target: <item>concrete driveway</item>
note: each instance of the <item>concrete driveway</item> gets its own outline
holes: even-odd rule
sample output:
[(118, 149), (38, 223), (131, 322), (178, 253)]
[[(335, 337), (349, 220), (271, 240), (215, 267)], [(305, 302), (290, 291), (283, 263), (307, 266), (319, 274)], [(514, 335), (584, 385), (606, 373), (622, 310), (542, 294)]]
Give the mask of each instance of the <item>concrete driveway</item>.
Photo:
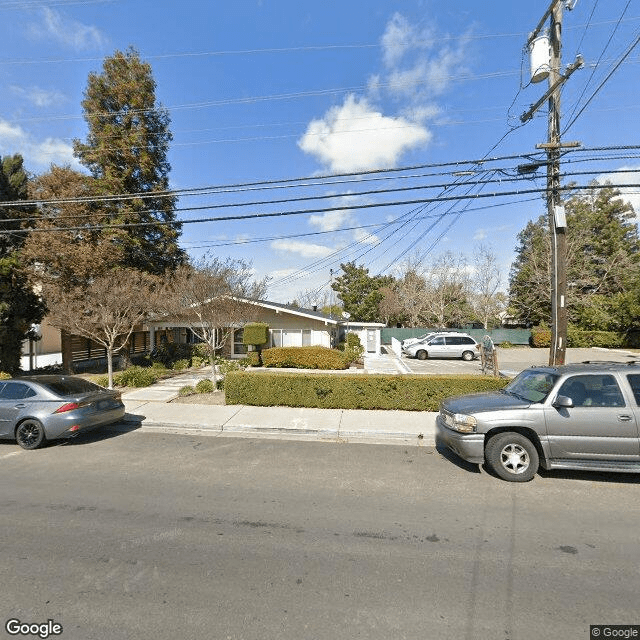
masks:
[[(549, 349), (535, 349), (527, 347), (516, 347), (504, 349), (498, 347), (498, 365), (501, 372), (506, 375), (512, 376), (529, 367), (548, 364)], [(436, 359), (423, 361), (403, 356), (401, 361), (411, 373), (426, 374), (481, 374), (480, 359), (470, 362), (454, 359)], [(604, 361), (627, 362), (636, 359), (640, 360), (640, 353), (626, 350), (620, 350), (596, 348), (568, 348), (566, 356), (566, 363), (577, 363), (587, 361)]]

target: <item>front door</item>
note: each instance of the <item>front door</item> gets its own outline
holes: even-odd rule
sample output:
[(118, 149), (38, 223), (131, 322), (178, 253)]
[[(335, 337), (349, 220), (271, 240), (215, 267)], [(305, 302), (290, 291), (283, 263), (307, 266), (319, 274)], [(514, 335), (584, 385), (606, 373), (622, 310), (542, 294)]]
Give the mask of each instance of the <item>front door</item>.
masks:
[(610, 374), (574, 375), (563, 383), (557, 394), (572, 398), (574, 406), (567, 408), (549, 406), (545, 408), (545, 419), (552, 457), (558, 459), (567, 459), (578, 458), (596, 460), (612, 460), (616, 461), (637, 460), (640, 450), (638, 431), (634, 410), (626, 402), (615, 376)]

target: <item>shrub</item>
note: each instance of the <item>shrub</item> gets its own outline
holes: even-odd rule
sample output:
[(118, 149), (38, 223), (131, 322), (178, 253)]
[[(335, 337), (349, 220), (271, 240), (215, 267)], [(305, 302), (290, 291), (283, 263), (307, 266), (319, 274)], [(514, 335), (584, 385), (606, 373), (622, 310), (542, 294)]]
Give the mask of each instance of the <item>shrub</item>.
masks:
[(196, 384), (195, 389), (196, 393), (202, 394), (205, 393), (210, 393), (214, 391), (214, 384), (212, 380), (208, 379), (202, 379)]
[(11, 379), (12, 376), (8, 373), (1, 371), (0, 372), (0, 380), (4, 380)]
[(199, 368), (207, 364), (208, 364), (208, 359), (202, 358), (200, 356), (194, 355), (191, 360), (191, 365), (192, 367)]
[(92, 378), (91, 381), (100, 386), (107, 388), (109, 383), (108, 376), (109, 375), (101, 375)]
[(192, 345), (191, 346), (191, 355), (196, 356), (202, 359), (207, 362), (209, 361), (209, 349), (207, 343), (197, 343)]
[(501, 343), (500, 342), (499, 346), (504, 349), (510, 349), (515, 347), (516, 346), (512, 343), (508, 341), (506, 341)]
[(185, 396), (192, 395), (196, 393), (196, 389), (192, 386), (187, 385), (182, 387), (178, 390), (178, 395), (181, 396)]
[[(607, 348), (620, 348), (625, 346), (625, 337), (623, 333), (607, 331), (586, 330), (582, 330), (569, 325), (567, 335), (567, 346), (575, 348), (579, 347), (586, 348), (596, 347)], [(533, 347), (544, 348), (550, 347), (551, 343), (551, 329), (545, 326), (535, 327), (532, 331), (531, 343)]]
[(319, 346), (314, 346), (310, 347), (276, 347), (265, 350), (261, 353), (264, 367), (319, 369), (333, 370), (336, 369), (344, 369), (348, 367), (349, 362), (344, 353), (337, 350)]
[(173, 369), (178, 371), (188, 369), (190, 366), (190, 361), (187, 359), (178, 359), (180, 360), (176, 360), (173, 364)]
[(442, 400), (450, 396), (504, 388), (509, 379), (480, 376), (429, 376), (411, 375), (401, 376), (379, 375), (309, 375), (290, 373), (267, 373), (233, 372), (228, 375), (225, 386), (226, 403), (262, 406), (283, 406), (320, 408), (437, 411)]
[(551, 343), (551, 329), (546, 326), (539, 326), (533, 328), (531, 332), (531, 346), (537, 348), (546, 348), (550, 347)]
[(266, 344), (269, 338), (269, 325), (265, 323), (248, 323), (243, 330), (243, 344), (248, 345), (254, 345), (258, 346)]
[(586, 347), (619, 348), (623, 347), (625, 343), (624, 334), (610, 331), (581, 330), (571, 326), (568, 329), (567, 343), (569, 347)]
[(157, 371), (155, 371), (151, 368), (145, 368), (137, 366), (132, 366), (114, 376), (114, 383), (117, 377), (118, 383), (117, 381), (118, 386), (143, 387), (151, 386), (158, 378)]

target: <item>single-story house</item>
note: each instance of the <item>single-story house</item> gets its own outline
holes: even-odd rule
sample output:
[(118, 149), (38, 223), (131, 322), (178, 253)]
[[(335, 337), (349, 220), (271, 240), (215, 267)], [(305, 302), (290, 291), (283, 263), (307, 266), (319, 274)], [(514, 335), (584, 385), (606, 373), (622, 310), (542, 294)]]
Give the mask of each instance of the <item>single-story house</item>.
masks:
[[(245, 302), (254, 306), (252, 322), (266, 323), (269, 327), (269, 342), (264, 348), (283, 346), (316, 346), (335, 347), (340, 342), (345, 340), (346, 333), (354, 333), (358, 335), (366, 353), (379, 354), (381, 346), (381, 330), (385, 325), (381, 323), (352, 322), (344, 317), (337, 318), (315, 310), (303, 309), (268, 301), (248, 300)], [(181, 343), (190, 342), (195, 339), (186, 324), (167, 318), (160, 321), (147, 322), (150, 336), (150, 350), (163, 339)], [(225, 350), (227, 356), (233, 358), (241, 358), (246, 355), (247, 347), (242, 343), (243, 328), (239, 326), (233, 330), (233, 339)]]
[[(340, 342), (345, 340), (346, 333), (354, 333), (358, 335), (366, 353), (379, 355), (381, 348), (381, 330), (385, 325), (381, 323), (353, 322), (343, 317), (330, 316), (316, 310), (303, 309), (269, 301), (247, 300), (247, 304), (253, 305), (252, 322), (266, 323), (269, 327), (269, 341), (265, 348), (276, 346), (316, 346), (335, 347)], [(42, 324), (43, 340), (24, 344), (23, 369), (62, 362), (62, 353), (66, 349), (66, 360), (80, 369), (82, 364), (96, 361), (106, 357), (104, 348), (88, 339), (70, 335), (63, 341), (59, 330), (48, 326), (45, 319)], [(129, 355), (148, 352), (163, 342), (189, 343), (198, 341), (187, 324), (183, 321), (164, 318), (160, 320), (149, 321), (135, 331), (130, 341)], [(242, 342), (243, 326), (238, 326), (233, 329), (233, 339), (224, 350), (226, 357), (241, 358), (246, 354), (246, 347)]]

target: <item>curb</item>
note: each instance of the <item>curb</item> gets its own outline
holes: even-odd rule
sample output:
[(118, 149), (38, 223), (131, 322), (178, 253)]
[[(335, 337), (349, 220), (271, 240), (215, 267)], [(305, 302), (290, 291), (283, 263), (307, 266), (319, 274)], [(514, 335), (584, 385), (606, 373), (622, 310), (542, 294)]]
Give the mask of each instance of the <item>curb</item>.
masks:
[(222, 437), (252, 437), (276, 439), (303, 440), (315, 440), (320, 442), (357, 443), (418, 446), (423, 447), (435, 447), (435, 433), (428, 432), (418, 434), (406, 432), (394, 432), (370, 430), (366, 431), (340, 431), (329, 429), (300, 428), (245, 426), (235, 425), (231, 427), (193, 424), (188, 426), (159, 422), (142, 423), (135, 421), (125, 421), (109, 427), (116, 430), (125, 431), (134, 431)]

